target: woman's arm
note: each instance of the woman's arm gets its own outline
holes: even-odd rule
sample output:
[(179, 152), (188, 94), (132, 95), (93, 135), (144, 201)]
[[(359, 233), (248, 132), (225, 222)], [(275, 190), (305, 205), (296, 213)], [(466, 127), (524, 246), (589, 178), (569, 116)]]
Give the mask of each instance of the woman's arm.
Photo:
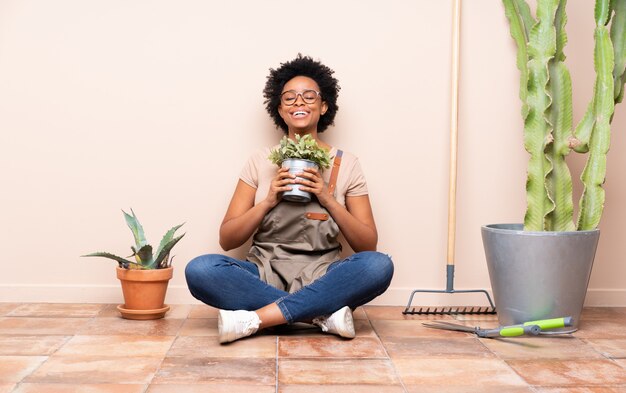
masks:
[(368, 195), (350, 197), (346, 196), (346, 207), (342, 206), (328, 191), (327, 187), (318, 171), (311, 168), (306, 168), (300, 176), (305, 179), (297, 179), (296, 182), (303, 185), (299, 189), (315, 194), (320, 204), (327, 209), (339, 227), (349, 245), (355, 252), (364, 251), (375, 251), (377, 246), (377, 241), (378, 237), (370, 202)]
[(278, 170), (276, 177), (272, 180), (267, 197), (257, 205), (254, 204), (255, 201), (256, 189), (241, 180), (238, 183), (224, 218), (220, 227), (219, 238), (220, 246), (226, 251), (233, 249), (242, 245), (251, 237), (260, 224), (263, 218), (280, 200), (279, 193), (292, 189), (290, 185), (294, 183), (294, 175), (289, 174), (288, 169), (282, 168)]
[(346, 197), (346, 207), (342, 206), (333, 197), (331, 202), (325, 206), (339, 227), (349, 245), (355, 252), (366, 251), (376, 251), (378, 237), (370, 202), (368, 194), (362, 196)]

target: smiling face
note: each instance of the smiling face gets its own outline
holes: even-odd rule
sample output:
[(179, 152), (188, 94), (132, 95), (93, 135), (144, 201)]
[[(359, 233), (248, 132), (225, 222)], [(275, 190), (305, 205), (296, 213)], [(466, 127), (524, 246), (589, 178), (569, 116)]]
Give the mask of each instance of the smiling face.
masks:
[(310, 102), (316, 95), (310, 91), (319, 92), (319, 86), (313, 79), (303, 76), (296, 76), (287, 82), (283, 88), (282, 93), (289, 92), (293, 92), (297, 95), (292, 105), (286, 105), (282, 99), (278, 108), (278, 112), (289, 128), (289, 134), (317, 133), (317, 125), (321, 116), (326, 112), (328, 108), (322, 97), (318, 95), (313, 103), (306, 103), (305, 99)]

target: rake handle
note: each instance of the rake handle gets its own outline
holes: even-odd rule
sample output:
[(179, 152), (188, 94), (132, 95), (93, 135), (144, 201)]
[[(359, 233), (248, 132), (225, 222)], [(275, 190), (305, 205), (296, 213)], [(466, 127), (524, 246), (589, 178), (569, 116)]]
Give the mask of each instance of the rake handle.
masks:
[(452, 51), (451, 92), (450, 131), (450, 157), (449, 170), (448, 227), (447, 260), (448, 272), (453, 271), (449, 266), (454, 266), (455, 260), (455, 243), (456, 221), (456, 194), (457, 172), (458, 129), (458, 107), (459, 85), (459, 73), (460, 31), (461, 0), (454, 0), (453, 7)]

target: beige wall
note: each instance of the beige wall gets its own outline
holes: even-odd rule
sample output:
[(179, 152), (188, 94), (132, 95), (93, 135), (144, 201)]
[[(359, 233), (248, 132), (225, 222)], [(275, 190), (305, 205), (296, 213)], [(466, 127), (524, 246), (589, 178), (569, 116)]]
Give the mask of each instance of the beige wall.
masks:
[[(304, 6), (288, 1), (165, 1), (0, 0), (0, 191), (1, 251), (0, 301), (119, 302), (121, 297), (112, 261), (78, 258), (83, 253), (102, 250), (128, 255), (131, 237), (119, 209), (133, 207), (154, 244), (170, 226), (185, 221), (186, 238), (177, 246), (174, 277), (168, 296), (169, 303), (191, 302), (182, 273), (187, 260), (201, 253), (218, 252), (217, 231), (244, 159), (257, 147), (274, 144), (282, 134), (273, 127), (263, 108), (262, 91), (268, 69), (302, 52), (319, 58), (334, 69), (342, 87), (336, 126), (325, 133), (326, 141), (359, 155), (367, 175), (380, 235), (379, 249), (393, 255), (397, 270), (389, 291), (375, 302), (379, 304), (405, 304), (412, 288), (442, 289), (445, 285), (449, 127), (451, 1), (408, 0), (321, 0)], [(456, 289), (490, 288), (480, 236), (481, 224), (521, 221), (524, 211), (525, 153), (522, 148), (514, 49), (500, 0), (465, 0), (463, 9), (460, 114)], [(615, 117), (607, 186), (606, 214), (601, 225), (602, 235), (587, 299), (588, 304), (626, 305), (626, 266), (623, 255), (626, 183), (625, 179), (626, 111), (622, 104)], [(582, 115), (592, 89), (592, 2), (569, 7), (570, 41), (567, 52), (574, 82), (576, 120)], [(484, 299), (450, 295), (416, 297), (419, 304), (476, 303)]]

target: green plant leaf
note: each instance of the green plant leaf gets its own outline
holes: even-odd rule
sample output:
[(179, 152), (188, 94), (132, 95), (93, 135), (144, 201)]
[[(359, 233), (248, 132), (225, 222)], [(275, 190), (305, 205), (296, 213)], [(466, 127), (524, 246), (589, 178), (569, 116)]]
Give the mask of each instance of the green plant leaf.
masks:
[[(577, 144), (572, 148), (579, 153), (584, 153), (588, 152), (589, 148), (589, 142), (593, 128), (595, 123), (594, 110), (595, 106), (595, 102), (593, 98), (592, 98), (583, 117), (577, 126), (574, 132)], [(595, 95), (595, 85), (594, 87), (594, 97)]]
[(176, 237), (172, 239), (164, 245), (154, 261), (154, 265), (159, 268), (163, 267), (162, 265), (164, 261), (167, 265), (167, 258), (171, 250), (185, 235), (184, 233), (180, 236)]
[(166, 233), (161, 240), (159, 245), (155, 254), (158, 258), (158, 256), (161, 252), (161, 251), (166, 245), (168, 243), (173, 239), (175, 233), (178, 229), (184, 225), (184, 223), (173, 227), (169, 230)]
[(556, 52), (554, 57), (556, 61), (560, 61), (561, 62), (565, 61), (566, 57), (564, 53), (564, 48), (568, 41), (566, 32), (565, 27), (567, 23), (567, 17), (566, 10), (567, 0), (560, 0), (555, 16), (556, 40)]
[(619, 103), (622, 102), (624, 94), (624, 83), (626, 79), (626, 0), (614, 0), (612, 4), (613, 5), (614, 13), (611, 23), (610, 34), (611, 41), (614, 49), (614, 60), (615, 62), (613, 71), (614, 87), (614, 92), (615, 102)]
[(135, 241), (135, 245), (137, 249), (139, 249), (148, 243), (146, 239), (143, 228), (135, 214), (133, 210), (131, 209), (132, 216), (122, 210), (125, 218), (126, 223), (131, 230), (133, 234)]
[(277, 165), (281, 165), (282, 161), (293, 158), (310, 160), (316, 163), (320, 169), (329, 169), (331, 158), (327, 150), (319, 146), (310, 134), (307, 134), (302, 137), (296, 134), (295, 141), (285, 136), (281, 139), (279, 147), (271, 151), (268, 158), (271, 162)]
[(154, 269), (154, 261), (152, 251), (152, 245), (147, 244), (136, 251), (135, 257), (137, 262), (142, 266), (147, 269)]
[(546, 188), (546, 178), (553, 169), (552, 164), (544, 153), (551, 142), (552, 125), (548, 119), (551, 100), (548, 84), (550, 78), (549, 63), (554, 56), (556, 49), (556, 30), (554, 26), (555, 15), (559, 3), (558, 0), (539, 0), (537, 8), (537, 22), (530, 32), (530, 37), (528, 49), (529, 58), (528, 67), (529, 74), (528, 85), (528, 113), (525, 119), (524, 130), (524, 146), (530, 155), (526, 187), (527, 209), (524, 220), (524, 230), (537, 231), (544, 230), (545, 217), (554, 209), (554, 204)]
[(604, 25), (608, 23), (611, 10), (611, 0), (596, 0), (594, 12), (595, 21), (597, 26)]
[(572, 135), (572, 124), (573, 114), (571, 78), (568, 70), (564, 63), (555, 59), (551, 61), (549, 66), (550, 76), (549, 88), (552, 101), (549, 112), (551, 122), (553, 126), (553, 142), (547, 146), (546, 155), (552, 165), (552, 169), (546, 177), (546, 187), (551, 200), (554, 201), (554, 209), (546, 215), (544, 223), (544, 230), (553, 231), (570, 231), (575, 230), (573, 215), (573, 197), (572, 192), (573, 188), (571, 174), (564, 158), (570, 153), (569, 142)]
[(577, 224), (577, 230), (588, 230), (597, 228), (603, 211), (605, 195), (602, 185), (605, 179), (606, 167), (606, 155), (609, 149), (610, 141), (610, 123), (614, 108), (613, 66), (614, 62), (613, 48), (608, 30), (605, 25), (600, 24), (595, 29), (594, 67), (596, 71), (596, 78), (594, 90), (594, 115), (595, 121), (589, 144), (589, 155), (581, 176), (584, 188), (579, 204), (579, 213)]
[(527, 3), (523, 0), (503, 0), (506, 17), (509, 19), (510, 33), (517, 45), (517, 66), (520, 71), (520, 81), (519, 96), (522, 102), (522, 116), (525, 120), (528, 112), (528, 108), (526, 100), (527, 96), (528, 72), (527, 64), (528, 62), (528, 55), (527, 48), (530, 30), (535, 23), (532, 17)]
[(122, 268), (128, 268), (128, 265), (131, 264), (139, 266), (141, 266), (141, 265), (137, 263), (118, 256), (107, 252), (97, 252), (88, 254), (80, 256), (83, 257), (101, 257), (111, 259), (117, 261)]

